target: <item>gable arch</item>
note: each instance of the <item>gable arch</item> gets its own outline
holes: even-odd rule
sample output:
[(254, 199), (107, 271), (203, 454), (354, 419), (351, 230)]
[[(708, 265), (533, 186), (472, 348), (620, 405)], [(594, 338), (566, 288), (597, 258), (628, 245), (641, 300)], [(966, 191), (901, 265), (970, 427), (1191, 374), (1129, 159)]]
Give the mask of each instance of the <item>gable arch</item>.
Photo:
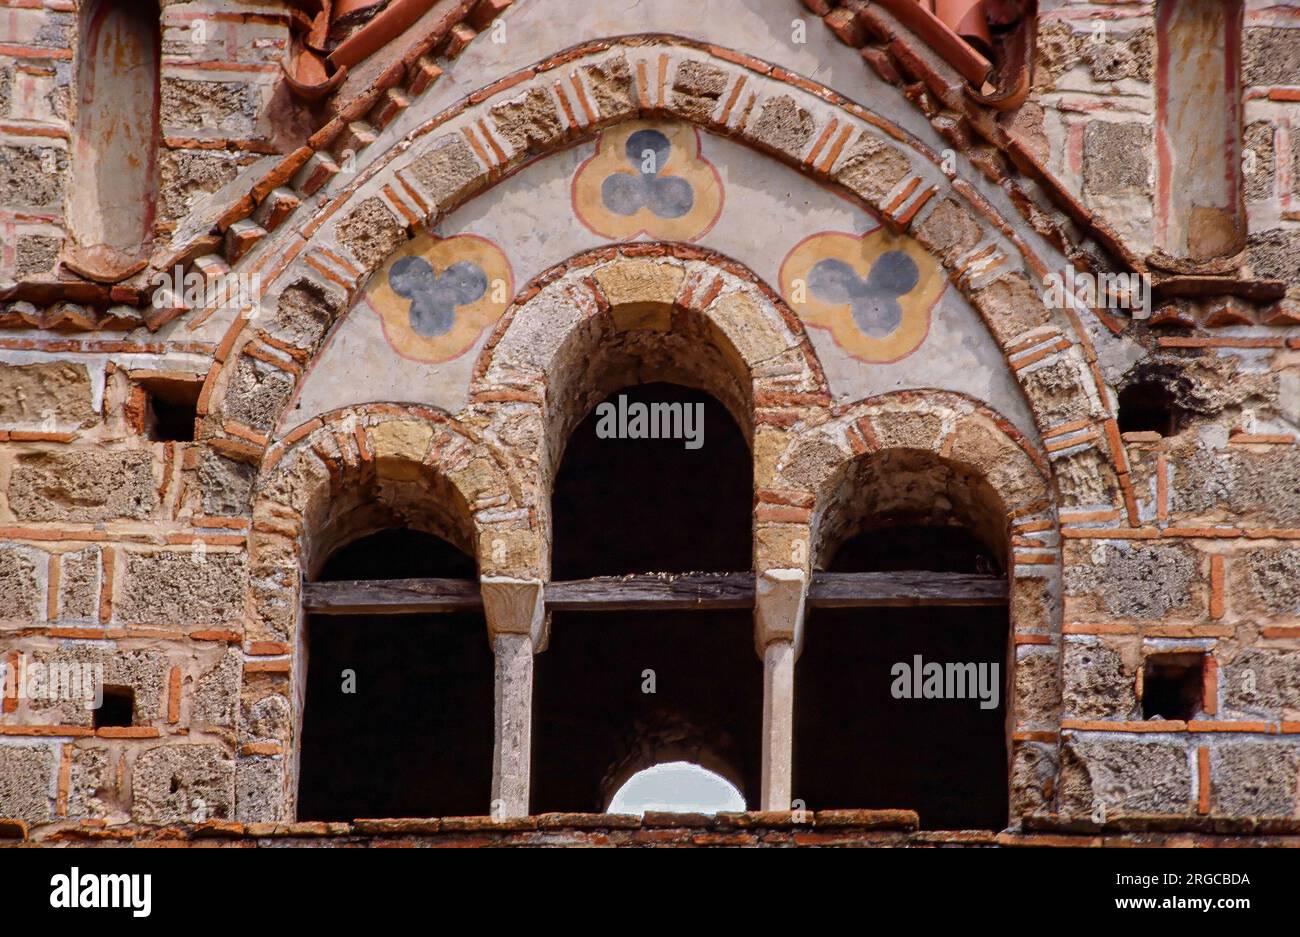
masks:
[[(474, 557), (485, 576), (493, 571), (492, 537), (500, 533), (500, 518), (509, 518), (518, 505), (518, 479), (512, 476), (509, 460), (482, 439), (475, 430), (436, 410), (390, 404), (373, 404), (347, 408), (314, 418), (287, 434), (267, 456), (254, 487), (249, 548), (253, 566), (284, 570), (286, 575), (273, 577), (278, 585), (297, 586), (297, 577), (312, 575), (334, 550), (357, 537), (388, 526), (407, 526), (437, 535)], [(260, 597), (254, 589), (256, 606), (264, 600), (280, 606), (278, 589)], [(292, 621), (275, 620), (282, 639), (292, 636)]]
[[(533, 162), (560, 152), (622, 122), (646, 117), (679, 120), (734, 140), (797, 169), (923, 245), (981, 317), (1024, 393), (1060, 476), (1062, 505), (1080, 510), (1127, 510), (1131, 524), (1137, 522), (1135, 502), (1092, 337), (1073, 310), (1047, 310), (1034, 283), (1060, 259), (1032, 230), (1005, 219), (972, 183), (942, 170), (940, 157), (891, 122), (830, 90), (752, 59), (670, 37), (630, 37), (583, 47), (516, 73), (472, 95), (411, 131), (345, 181), (321, 170), (303, 207), (244, 260), (250, 270), (266, 269), (265, 297), (279, 305), (286, 285), (305, 282), (335, 297), (331, 320), (353, 300), (368, 277), (409, 235)], [(215, 447), (240, 450), (249, 461), (259, 460), (258, 446), (270, 441), (276, 420), (251, 427), (236, 417), (259, 407), (230, 405), (236, 369), (279, 368), (278, 379), (292, 387), (321, 347), (296, 345), (261, 316), (244, 316), (233, 325), (205, 387), (203, 439)], [(710, 75), (717, 97), (686, 94), (680, 72)]]

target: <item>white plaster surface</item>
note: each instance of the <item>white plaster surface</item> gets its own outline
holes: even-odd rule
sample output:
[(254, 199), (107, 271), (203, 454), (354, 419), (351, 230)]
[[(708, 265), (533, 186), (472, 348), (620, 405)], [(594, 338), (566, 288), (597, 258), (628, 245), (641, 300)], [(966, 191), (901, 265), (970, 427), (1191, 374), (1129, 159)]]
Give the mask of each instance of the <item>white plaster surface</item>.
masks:
[[(740, 262), (775, 288), (782, 262), (793, 247), (808, 236), (826, 231), (860, 234), (879, 226), (875, 218), (858, 206), (777, 161), (724, 138), (701, 132), (702, 155), (715, 165), (727, 194), (720, 219), (697, 243)], [(1035, 431), (1031, 413), (999, 350), (977, 314), (955, 287), (948, 285), (934, 311), (928, 336), (914, 354), (892, 364), (870, 364), (849, 356), (824, 329), (808, 329), (836, 402), (849, 402), (904, 388), (936, 388), (960, 392), (985, 402), (1034, 439)], [(401, 358), (387, 345), (376, 313), (361, 301), (340, 320), (279, 427), (282, 433), (320, 413), (350, 404), (383, 401), (429, 404), (455, 414), (465, 407), (473, 364), (488, 335), (486, 330), (471, 350), (453, 361), (431, 366)], [(571, 183), (575, 171), (595, 150), (593, 141), (534, 163), (451, 214), (434, 229), (439, 237), (472, 234), (491, 240), (507, 254), (517, 290), (547, 268), (608, 242), (585, 227), (572, 210)]]

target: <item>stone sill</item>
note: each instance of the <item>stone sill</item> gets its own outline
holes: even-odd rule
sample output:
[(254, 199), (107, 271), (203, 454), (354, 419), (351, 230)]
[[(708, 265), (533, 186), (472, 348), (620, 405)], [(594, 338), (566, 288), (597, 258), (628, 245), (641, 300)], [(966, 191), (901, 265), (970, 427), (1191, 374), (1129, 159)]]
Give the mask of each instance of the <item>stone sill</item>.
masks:
[(275, 846), (792, 846), (815, 845), (910, 847), (967, 846), (1001, 847), (1210, 846), (1300, 846), (1300, 819), (1135, 816), (1117, 818), (1102, 826), (1088, 820), (1044, 816), (1027, 818), (1023, 829), (998, 832), (978, 830), (920, 831), (913, 810), (830, 810), (807, 814), (798, 823), (790, 812), (727, 813), (715, 815), (647, 813), (644, 817), (602, 814), (546, 814), (524, 818), (458, 817), (422, 819), (362, 819), (346, 822), (242, 823), (216, 821), (169, 827), (130, 825), (111, 826), (95, 821), (38, 830), (33, 839), (25, 822), (0, 820), (0, 845), (38, 845), (47, 844), (171, 846), (195, 845), (242, 847)]

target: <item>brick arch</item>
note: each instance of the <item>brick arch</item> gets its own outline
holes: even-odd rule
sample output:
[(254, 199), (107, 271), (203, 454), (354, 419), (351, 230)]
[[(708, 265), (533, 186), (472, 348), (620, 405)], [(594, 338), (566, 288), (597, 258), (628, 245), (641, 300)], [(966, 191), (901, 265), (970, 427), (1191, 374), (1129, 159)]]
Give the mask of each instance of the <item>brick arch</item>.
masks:
[(1062, 694), (1061, 670), (1060, 537), (1057, 504), (1046, 457), (998, 413), (965, 395), (939, 390), (908, 390), (882, 395), (838, 409), (833, 419), (790, 436), (782, 447), (772, 448), (762, 472), (770, 489), (759, 499), (801, 506), (768, 522), (766, 569), (791, 556), (789, 545), (803, 543), (804, 570), (809, 572), (827, 559), (827, 525), (844, 506), (837, 503), (855, 465), (886, 455), (920, 451), (957, 468), (985, 487), (981, 493), (994, 500), (983, 505), (1004, 524), (1011, 619), (1012, 663), (1010, 706), (1011, 817), (1052, 808), (1059, 763), (1059, 728)]
[[(920, 241), (942, 262), (950, 279), (978, 311), (1023, 389), (1057, 470), (1061, 504), (1081, 511), (1127, 508), (1130, 523), (1137, 524), (1136, 505), (1114, 419), (1091, 339), (1073, 310), (1047, 311), (1035, 283), (1056, 261), (1024, 223), (1007, 219), (967, 181), (945, 171), (937, 154), (889, 121), (828, 89), (752, 59), (669, 37), (639, 37), (575, 49), (494, 83), (426, 121), (375, 158), (361, 161), (355, 176), (338, 178), (320, 152), (296, 178), (307, 201), (246, 257), (250, 269), (266, 268), (267, 295), (277, 315), (244, 316), (233, 325), (204, 389), (202, 440), (255, 463), (275, 426), (270, 416), (251, 427), (243, 416), (267, 412), (277, 415), (290, 393), (250, 405), (231, 393), (258, 381), (239, 381), (240, 370), (278, 369), (277, 379), (292, 388), (320, 347), (320, 335), (303, 346), (284, 330), (282, 308), (287, 290), (312, 290), (330, 298), (327, 322), (353, 301), (369, 274), (419, 226), (431, 223), (522, 166), (592, 137), (606, 126), (641, 117), (673, 118), (724, 135), (796, 168)], [(721, 93), (703, 97), (678, 83), (682, 63), (706, 70)]]
[[(602, 397), (633, 381), (666, 380), (707, 390), (726, 405), (751, 443), (761, 426), (803, 420), (811, 408), (829, 406), (830, 396), (825, 377), (801, 322), (775, 293), (744, 266), (713, 252), (687, 245), (638, 243), (584, 253), (542, 274), (525, 287), (497, 325), (476, 361), (471, 388), (470, 418), (498, 437), (525, 440), (514, 455), (538, 469), (525, 485), (540, 516), (548, 517), (551, 485), (570, 432)], [(635, 362), (634, 375), (618, 366)]]
[[(493, 574), (503, 554), (497, 544), (508, 541), (515, 556), (526, 553), (531, 543), (517, 508), (517, 484), (505, 459), (470, 428), (443, 413), (424, 407), (372, 404), (336, 410), (313, 419), (289, 432), (268, 454), (255, 485), (248, 547), (250, 571), (244, 637), (262, 655), (245, 664), (242, 676), (237, 771), (237, 816), (243, 820), (279, 820), (291, 815), (297, 775), (296, 757), (306, 683), (301, 587), (334, 549), (357, 537), (394, 524), (414, 527), (443, 537), (475, 556), (483, 575)], [(270, 709), (281, 716), (273, 721), (256, 715)], [(274, 734), (258, 727), (275, 724)]]
[[(318, 416), (288, 432), (269, 452), (254, 488), (252, 514), (255, 524), (249, 552), (286, 534), (276, 520), (290, 520), (298, 568), (303, 572), (315, 571), (328, 553), (356, 535), (367, 533), (366, 525), (399, 521), (445, 538), (474, 557), (485, 575), (495, 570), (490, 540), (501, 516), (509, 515), (519, 504), (519, 481), (510, 458), (473, 428), (434, 408), (380, 403), (343, 408)], [(367, 500), (386, 513), (364, 514)]]

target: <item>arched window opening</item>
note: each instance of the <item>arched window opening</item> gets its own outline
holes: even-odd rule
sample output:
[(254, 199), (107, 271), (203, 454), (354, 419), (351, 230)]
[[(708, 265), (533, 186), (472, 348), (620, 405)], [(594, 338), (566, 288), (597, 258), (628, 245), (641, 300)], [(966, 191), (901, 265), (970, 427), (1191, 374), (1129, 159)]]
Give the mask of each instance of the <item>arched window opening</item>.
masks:
[(77, 63), (75, 133), (73, 147), (73, 178), (68, 215), (74, 225), (76, 247), (68, 254), (69, 266), (86, 275), (111, 282), (131, 274), (141, 264), (153, 235), (160, 94), (160, 15), (157, 3), (116, 0), (91, 0), (82, 7)]
[[(552, 579), (560, 580), (652, 572), (691, 571), (723, 572), (747, 570), (751, 565), (752, 465), (745, 438), (726, 408), (708, 393), (658, 381), (617, 391), (596, 407), (571, 435), (551, 499), (554, 530)], [(643, 435), (659, 429), (665, 415), (669, 431), (654, 439)]]
[[(1007, 692), (1009, 685), (1009, 617), (1005, 600), (976, 604), (812, 610), (807, 619), (804, 648), (795, 668), (794, 797), (810, 808), (903, 808), (917, 810), (923, 829), (1004, 829), (1008, 820)], [(825, 520), (819, 567), (833, 573), (918, 572), (988, 578), (1003, 576), (1007, 552), (996, 496), (982, 479), (962, 467), (926, 452), (890, 451), (858, 461), (844, 477), (840, 497)]]
[[(302, 732), (298, 816), (302, 820), (348, 820), (364, 817), (419, 817), (487, 815), (490, 805), (493, 728), (494, 665), (482, 612), (442, 612), (434, 614), (344, 615), (311, 614), (307, 620), (308, 668)], [(358, 539), (332, 553), (315, 579), (322, 582), (420, 578), (475, 579), (475, 561), (439, 537), (407, 529), (389, 529)]]
[(687, 761), (662, 762), (636, 772), (619, 787), (609, 805), (607, 813), (641, 815), (648, 811), (675, 813), (694, 813), (709, 814), (744, 811), (744, 798), (735, 785), (719, 774)]
[[(605, 809), (618, 785), (636, 771), (672, 756), (707, 765), (726, 765), (748, 804), (757, 805), (759, 795), (763, 693), (761, 661), (754, 652), (752, 611), (748, 607), (706, 611), (665, 609), (553, 612), (549, 648), (536, 660), (532, 812), (598, 812)], [(751, 568), (752, 466), (746, 439), (726, 408), (710, 395), (673, 384), (651, 383), (614, 392), (581, 421), (570, 438), (556, 478), (552, 512), (554, 536), (553, 581), (650, 573), (666, 579), (683, 572), (742, 572)], [(684, 431), (649, 439), (630, 422), (639, 405), (691, 407), (693, 430), (703, 427), (698, 448)], [(599, 425), (612, 412), (615, 422)], [(626, 580), (611, 579), (615, 589)]]

